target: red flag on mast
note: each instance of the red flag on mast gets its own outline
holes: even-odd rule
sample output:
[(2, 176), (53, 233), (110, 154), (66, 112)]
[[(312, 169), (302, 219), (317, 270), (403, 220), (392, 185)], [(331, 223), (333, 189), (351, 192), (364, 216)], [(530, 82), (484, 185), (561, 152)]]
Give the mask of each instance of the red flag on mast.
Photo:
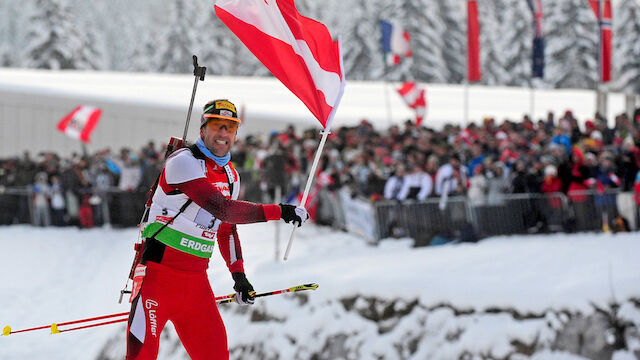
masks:
[(329, 128), (331, 120), (340, 101), (345, 83), (339, 42), (333, 40), (326, 26), (319, 22), (301, 15), (297, 10), (293, 0), (217, 0), (214, 5), (217, 16), (278, 79), (304, 103), (325, 129)]
[(476, 0), (468, 0), (467, 3), (467, 41), (467, 60), (468, 82), (481, 81), (480, 47), (480, 41), (479, 37), (480, 31), (480, 25), (478, 19), (478, 12)]
[[(601, 82), (605, 83), (611, 81), (611, 68), (612, 46), (612, 15), (611, 0), (588, 0), (593, 10), (598, 21), (601, 39), (599, 48), (600, 66), (600, 74)], [(601, 2), (604, 2), (604, 6), (601, 6)]]

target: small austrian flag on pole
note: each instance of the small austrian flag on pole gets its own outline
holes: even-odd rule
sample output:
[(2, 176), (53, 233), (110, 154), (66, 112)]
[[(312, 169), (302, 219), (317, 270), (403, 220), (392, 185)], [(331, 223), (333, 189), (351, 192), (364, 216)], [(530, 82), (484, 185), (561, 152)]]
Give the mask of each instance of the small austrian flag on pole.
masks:
[(419, 126), (424, 118), (426, 111), (426, 91), (423, 87), (418, 86), (416, 82), (404, 82), (402, 87), (397, 90), (409, 108), (413, 109), (416, 113), (416, 125)]
[(98, 122), (102, 112), (102, 110), (92, 106), (81, 105), (76, 107), (73, 111), (60, 120), (57, 126), (58, 130), (73, 138), (77, 139), (85, 143), (89, 143), (91, 134)]
[(271, 72), (277, 78), (302, 101), (327, 131), (344, 91), (345, 80), (339, 41), (333, 41), (327, 27), (321, 23), (301, 15), (297, 10), (293, 0), (217, 0), (214, 5), (215, 11), (219, 18)]

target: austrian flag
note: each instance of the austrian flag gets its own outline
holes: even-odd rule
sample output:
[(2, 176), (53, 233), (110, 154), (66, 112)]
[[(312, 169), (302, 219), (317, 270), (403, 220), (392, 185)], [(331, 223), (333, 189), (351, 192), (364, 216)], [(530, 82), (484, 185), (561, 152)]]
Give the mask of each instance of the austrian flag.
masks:
[(85, 143), (89, 143), (91, 134), (98, 122), (102, 112), (102, 110), (91, 106), (81, 105), (76, 107), (73, 111), (60, 120), (57, 126), (58, 130), (73, 138), (80, 140)]
[(324, 24), (303, 16), (297, 11), (293, 0), (216, 0), (214, 8), (218, 17), (277, 78), (304, 103), (325, 128), (328, 129), (344, 91), (345, 80), (339, 41), (333, 41), (329, 32)]
[(426, 111), (426, 97), (425, 95), (426, 91), (424, 88), (420, 87), (414, 82), (404, 82), (402, 87), (397, 90), (404, 100), (408, 107), (414, 110), (416, 114), (416, 125), (419, 126), (424, 118)]

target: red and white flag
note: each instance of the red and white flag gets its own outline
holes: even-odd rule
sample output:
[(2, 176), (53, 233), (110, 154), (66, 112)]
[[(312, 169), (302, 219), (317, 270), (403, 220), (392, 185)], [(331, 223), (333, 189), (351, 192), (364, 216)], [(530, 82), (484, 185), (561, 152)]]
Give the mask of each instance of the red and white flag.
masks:
[(58, 130), (73, 138), (77, 139), (85, 143), (89, 143), (91, 134), (98, 122), (102, 112), (102, 110), (93, 106), (81, 105), (76, 107), (73, 111), (60, 120), (57, 126)]
[(329, 32), (325, 25), (312, 19), (300, 15), (296, 8), (293, 0), (217, 0), (214, 6), (216, 14), (220, 19), (272, 73), (277, 78), (305, 104), (326, 130), (328, 129), (343, 93), (345, 82), (339, 41), (333, 41)]
[(416, 114), (416, 124), (418, 127), (421, 123), (426, 113), (426, 91), (423, 87), (418, 86), (416, 82), (404, 82), (402, 87), (397, 90), (404, 100), (408, 107), (414, 110)]
[[(612, 15), (611, 0), (588, 0), (593, 10), (598, 21), (601, 37), (599, 53), (600, 61), (600, 72), (601, 82), (605, 83), (611, 81), (611, 69), (612, 47)], [(602, 2), (604, 6), (600, 6)]]

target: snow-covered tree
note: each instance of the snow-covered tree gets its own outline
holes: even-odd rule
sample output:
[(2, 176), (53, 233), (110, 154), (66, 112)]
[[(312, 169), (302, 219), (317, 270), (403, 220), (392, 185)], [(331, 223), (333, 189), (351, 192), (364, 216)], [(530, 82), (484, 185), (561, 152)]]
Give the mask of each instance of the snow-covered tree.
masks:
[(204, 43), (202, 48), (202, 52), (200, 58), (204, 66), (207, 66), (207, 74), (226, 75), (235, 74), (233, 72), (237, 55), (235, 51), (239, 47), (236, 43), (236, 37), (216, 15), (212, 8), (204, 17), (204, 21), (198, 25)]
[(504, 61), (504, 66), (508, 76), (504, 85), (525, 86), (529, 84), (531, 76), (532, 46), (533, 30), (532, 26), (531, 13), (525, 1), (521, 0), (508, 0), (505, 2), (508, 11), (505, 12), (505, 17), (501, 23), (501, 33), (498, 39), (499, 48), (503, 55)]
[(156, 62), (158, 49), (157, 42), (158, 36), (154, 30), (155, 29), (146, 29), (138, 32), (137, 37), (138, 41), (136, 46), (132, 48), (129, 48), (130, 53), (125, 57), (126, 61), (115, 61), (120, 64), (113, 67), (116, 69), (121, 69), (125, 71), (144, 72), (150, 72), (155, 71), (158, 67)]
[(445, 46), (442, 53), (444, 63), (447, 64), (448, 76), (447, 82), (452, 83), (461, 83), (466, 77), (466, 38), (465, 9), (459, 1), (435, 1), (439, 9), (438, 11), (445, 26), (445, 32), (441, 35)]
[(509, 80), (509, 75), (506, 69), (506, 62), (505, 55), (501, 40), (505, 34), (501, 33), (505, 27), (503, 24), (509, 11), (506, 0), (480, 0), (478, 3), (478, 8), (480, 27), (482, 83), (490, 85), (506, 84)]
[[(381, 45), (380, 24), (380, 8), (377, 1), (359, 0), (335, 2), (333, 14), (327, 14), (327, 19), (317, 19), (335, 23), (335, 28), (332, 32), (333, 36), (341, 35), (344, 70), (347, 78), (355, 80), (380, 80), (384, 75), (384, 65)], [(343, 16), (346, 12), (350, 16)]]
[(196, 34), (196, 30), (192, 25), (193, 19), (195, 19), (198, 13), (193, 2), (186, 0), (174, 0), (168, 8), (169, 12), (169, 18), (165, 33), (161, 40), (156, 59), (157, 67), (158, 71), (162, 72), (181, 73), (190, 73), (193, 69), (192, 60), (192, 55), (197, 54), (200, 47)]
[(149, 20), (152, 12), (139, 0), (134, 2), (126, 0), (92, 1), (71, 0), (78, 14), (83, 14), (82, 18), (86, 24), (85, 28), (100, 29), (96, 37), (103, 49), (105, 66), (111, 70), (124, 71), (133, 70), (131, 63), (138, 60), (131, 57), (137, 47), (141, 46), (148, 37), (149, 32), (156, 28), (155, 23)]
[(450, 76), (448, 68), (444, 60), (443, 52), (446, 47), (443, 37), (446, 27), (439, 12), (435, 2), (428, 0), (409, 0), (404, 2), (404, 7), (406, 15), (406, 27), (411, 35), (411, 43), (413, 55), (413, 59), (410, 70), (412, 80), (416, 80), (427, 82), (446, 83)]
[(556, 88), (588, 88), (593, 89), (599, 80), (597, 55), (599, 42), (597, 21), (587, 1), (581, 0), (566, 0), (558, 1), (550, 0), (543, 3), (547, 15), (545, 23), (546, 33), (546, 57), (545, 78)]
[(634, 93), (640, 95), (640, 3), (636, 0), (622, 0), (615, 9), (613, 16), (614, 30), (613, 34), (614, 52), (612, 60), (616, 76), (616, 88), (627, 93)]
[(68, 5), (62, 0), (37, 0), (28, 21), (25, 51), (26, 65), (30, 67), (50, 69), (99, 69), (102, 59), (99, 51), (89, 34), (87, 29), (83, 28), (83, 23), (79, 21)]

